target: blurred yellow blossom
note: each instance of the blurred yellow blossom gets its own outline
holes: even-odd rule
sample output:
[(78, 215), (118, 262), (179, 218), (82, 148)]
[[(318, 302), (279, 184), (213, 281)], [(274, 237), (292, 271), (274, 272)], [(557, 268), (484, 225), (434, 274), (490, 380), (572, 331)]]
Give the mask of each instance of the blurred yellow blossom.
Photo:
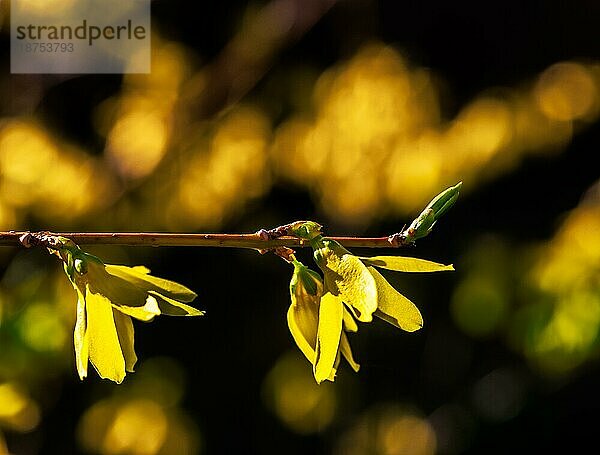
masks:
[(312, 373), (306, 369), (303, 360), (290, 351), (283, 355), (268, 374), (263, 382), (262, 391), (263, 400), (265, 404), (280, 420), (284, 424), (296, 433), (305, 434), (323, 432), (332, 424), (336, 416), (343, 413), (341, 408), (352, 403), (354, 395), (346, 393), (344, 381), (336, 385), (316, 384)]
[(114, 192), (114, 180), (99, 161), (72, 144), (56, 137), (42, 125), (30, 119), (16, 119), (0, 122), (0, 220), (7, 228), (19, 220), (14, 214), (28, 208), (54, 223), (58, 220), (70, 220), (105, 206), (113, 200)]
[(24, 389), (19, 385), (13, 382), (0, 383), (0, 426), (19, 431), (25, 432), (30, 431), (38, 425), (40, 418), (40, 411), (36, 402), (30, 398)]
[(432, 455), (436, 453), (438, 448), (436, 432), (431, 422), (416, 411), (394, 403), (388, 403), (369, 409), (362, 414), (359, 419), (344, 432), (339, 439), (334, 454), (355, 455), (367, 454), (390, 455)]
[(372, 43), (362, 47), (352, 58), (325, 71), (313, 88), (313, 108), (298, 113), (280, 125), (275, 132), (271, 150), (275, 174), (308, 188), (324, 211), (340, 222), (365, 225), (382, 215), (403, 214), (424, 202), (433, 189), (459, 179), (469, 180), (471, 191), (475, 184), (511, 169), (527, 154), (559, 151), (570, 141), (574, 134), (598, 118), (600, 110), (600, 80), (597, 64), (568, 61), (555, 63), (532, 80), (517, 87), (483, 92), (461, 107), (453, 118), (443, 118), (438, 84), (429, 70), (415, 66), (393, 48), (380, 43)]
[(156, 358), (145, 361), (132, 381), (114, 390), (113, 395), (95, 402), (84, 412), (79, 421), (78, 438), (83, 448), (88, 452), (109, 455), (127, 454), (132, 455), (148, 455), (195, 454), (200, 453), (201, 443), (201, 435), (197, 427), (180, 406), (184, 390), (181, 366), (169, 358)]
[(533, 343), (526, 352), (533, 359), (547, 371), (562, 372), (571, 370), (591, 355), (595, 347), (600, 329), (600, 283), (598, 279), (600, 268), (600, 243), (598, 236), (600, 225), (600, 208), (597, 204), (584, 204), (571, 211), (552, 240), (541, 248), (529, 278), (530, 284), (553, 303), (551, 315), (533, 339)]
[(200, 124), (197, 131), (185, 139), (185, 155), (174, 170), (180, 177), (174, 181), (174, 196), (168, 192), (162, 192), (159, 197), (167, 197), (166, 203), (169, 224), (173, 226), (200, 226), (217, 227), (231, 214), (248, 202), (263, 195), (270, 188), (271, 182), (268, 158), (266, 151), (270, 137), (270, 119), (259, 109), (243, 105), (233, 108), (209, 126)]

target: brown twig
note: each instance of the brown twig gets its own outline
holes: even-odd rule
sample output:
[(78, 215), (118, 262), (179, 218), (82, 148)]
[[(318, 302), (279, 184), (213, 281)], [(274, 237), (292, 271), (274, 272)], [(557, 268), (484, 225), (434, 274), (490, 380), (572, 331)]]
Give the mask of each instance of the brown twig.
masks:
[[(295, 248), (311, 246), (308, 241), (289, 236), (283, 236), (276, 238), (269, 238), (260, 232), (252, 234), (207, 234), (185, 233), (135, 233), (131, 232), (111, 233), (88, 233), (78, 232), (62, 233), (18, 231), (0, 232), (0, 246), (35, 246), (41, 244), (39, 238), (65, 237), (80, 245), (100, 244), (105, 245), (150, 246), (182, 246), (247, 248), (251, 249), (266, 250), (280, 247)], [(398, 233), (388, 237), (329, 237), (348, 247), (384, 248), (406, 246), (406, 243), (398, 241)]]

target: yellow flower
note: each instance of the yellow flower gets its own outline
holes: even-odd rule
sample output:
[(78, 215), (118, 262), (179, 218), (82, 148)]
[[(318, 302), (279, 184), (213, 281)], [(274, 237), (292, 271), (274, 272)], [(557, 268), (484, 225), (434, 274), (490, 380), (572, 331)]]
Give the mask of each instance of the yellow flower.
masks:
[(411, 332), (420, 329), (423, 325), (423, 319), (417, 307), (408, 299), (393, 288), (373, 266), (397, 271), (410, 272), (429, 272), (454, 270), (452, 265), (445, 265), (425, 260), (415, 258), (395, 256), (380, 256), (368, 258), (360, 258), (353, 255), (340, 244), (334, 240), (319, 236), (310, 240), (315, 250), (314, 255), (317, 263), (324, 273), (325, 279), (325, 289), (334, 295), (339, 296), (358, 320), (362, 322), (371, 322), (374, 315), (404, 330)]
[(329, 292), (324, 293), (322, 280), (318, 274), (294, 259), (294, 271), (290, 284), (291, 303), (287, 315), (289, 329), (297, 345), (313, 366), (313, 371), (316, 381), (320, 383), (325, 380), (333, 381), (340, 361), (340, 354), (345, 358), (354, 370), (358, 371), (359, 365), (354, 361), (348, 339), (345, 331), (357, 331), (357, 324), (344, 306), (339, 296), (335, 296)]
[(341, 355), (345, 357), (354, 370), (358, 372), (359, 366), (353, 359), (346, 332), (355, 332), (359, 329), (356, 321), (371, 322), (374, 315), (410, 333), (423, 327), (423, 319), (419, 310), (410, 300), (395, 290), (374, 267), (406, 272), (429, 272), (454, 270), (452, 266), (415, 258), (395, 256), (379, 256), (368, 258), (361, 258), (353, 255), (340, 244), (334, 240), (323, 237), (319, 232), (312, 236), (310, 231), (306, 236), (314, 250), (314, 258), (324, 274), (324, 284), (319, 275), (293, 258), (294, 272), (290, 285), (291, 303), (287, 316), (289, 328), (297, 345), (311, 363), (316, 381), (334, 380)]
[(77, 370), (81, 379), (87, 376), (88, 361), (92, 363), (100, 377), (112, 380), (118, 383), (122, 382), (127, 372), (132, 372), (137, 359), (134, 349), (134, 330), (131, 317), (147, 322), (160, 314), (183, 316), (200, 316), (204, 313), (184, 303), (192, 301), (196, 296), (194, 292), (177, 283), (149, 275), (149, 270), (142, 266), (133, 267), (105, 264), (98, 258), (82, 251), (71, 242), (56, 251), (63, 261), (65, 270), (78, 295), (77, 314), (74, 337)]
[(374, 315), (397, 327), (409, 332), (415, 331), (423, 327), (423, 319), (417, 307), (407, 298), (394, 289), (373, 266), (391, 270), (407, 272), (429, 272), (454, 270), (452, 265), (445, 265), (416, 258), (393, 256), (380, 256), (368, 258), (360, 258), (353, 255), (337, 242), (319, 235), (311, 239), (315, 260), (324, 273), (325, 281), (323, 295), (320, 300), (317, 342), (322, 344), (321, 357), (317, 355), (315, 365), (315, 379), (319, 382), (328, 377), (329, 368), (333, 367), (334, 355), (333, 346), (338, 338), (343, 323), (346, 330), (358, 330), (354, 318), (362, 322), (371, 322)]

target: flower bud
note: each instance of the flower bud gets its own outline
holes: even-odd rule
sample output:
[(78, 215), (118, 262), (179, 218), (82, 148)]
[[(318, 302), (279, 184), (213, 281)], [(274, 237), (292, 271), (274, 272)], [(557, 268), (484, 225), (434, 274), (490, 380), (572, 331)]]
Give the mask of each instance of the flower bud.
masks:
[(288, 230), (289, 234), (305, 240), (310, 240), (322, 234), (322, 226), (316, 222), (310, 221), (298, 221), (289, 225)]
[(404, 232), (407, 243), (411, 243), (418, 239), (428, 235), (439, 218), (443, 215), (453, 206), (459, 195), (460, 190), (462, 186), (462, 182), (445, 190), (436, 196)]

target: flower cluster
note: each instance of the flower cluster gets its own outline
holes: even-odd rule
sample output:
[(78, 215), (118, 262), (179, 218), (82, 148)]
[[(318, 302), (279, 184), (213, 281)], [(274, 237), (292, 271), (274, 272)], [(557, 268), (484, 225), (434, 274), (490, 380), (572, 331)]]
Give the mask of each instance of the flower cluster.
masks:
[(61, 238), (60, 245), (50, 251), (62, 259), (65, 271), (78, 296), (74, 340), (77, 370), (81, 379), (87, 376), (88, 361), (93, 365), (100, 377), (121, 383), (127, 372), (133, 372), (137, 357), (134, 350), (134, 331), (132, 318), (147, 322), (161, 314), (180, 316), (199, 316), (205, 313), (185, 304), (197, 297), (194, 292), (180, 284), (150, 275), (148, 268), (141, 266), (133, 267), (105, 264), (98, 258), (81, 250), (70, 240)]
[[(264, 242), (286, 235), (294, 236), (313, 248), (315, 261), (323, 273), (323, 278), (295, 259), (293, 250), (282, 246), (270, 248), (295, 267), (290, 285), (291, 304), (287, 316), (288, 326), (297, 345), (313, 366), (313, 372), (317, 383), (334, 380), (342, 356), (355, 372), (360, 369), (352, 354), (347, 333), (358, 331), (358, 322), (371, 323), (374, 315), (403, 330), (413, 332), (423, 327), (423, 319), (417, 307), (391, 286), (375, 267), (404, 272), (430, 272), (454, 270), (452, 266), (415, 258), (394, 256), (356, 257), (335, 240), (322, 236), (322, 226), (313, 221), (298, 221), (268, 231), (260, 230), (256, 235)], [(193, 291), (175, 282), (152, 276), (145, 266), (133, 267), (105, 264), (99, 258), (84, 252), (72, 240), (46, 232), (28, 233), (19, 236), (20, 243), (26, 247), (44, 245), (64, 262), (64, 269), (78, 296), (74, 339), (76, 367), (81, 379), (87, 376), (88, 362), (93, 365), (101, 377), (120, 383), (128, 372), (132, 372), (137, 360), (134, 348), (133, 318), (146, 322), (161, 314), (180, 316), (200, 316), (204, 313), (188, 305), (197, 296)], [(408, 245), (429, 234), (439, 219), (455, 202), (462, 186), (460, 182), (437, 195), (405, 231), (389, 236), (387, 240), (391, 246)]]
[(336, 241), (322, 236), (320, 226), (313, 222), (303, 222), (291, 228), (291, 233), (309, 241), (314, 251), (314, 259), (323, 273), (324, 281), (321, 276), (293, 258), (294, 271), (290, 285), (291, 303), (287, 316), (289, 329), (297, 345), (313, 366), (314, 379), (319, 383), (325, 380), (334, 380), (341, 356), (345, 358), (354, 370), (358, 372), (359, 366), (353, 358), (346, 333), (358, 331), (357, 321), (367, 323), (372, 321), (374, 315), (408, 332), (416, 331), (423, 326), (423, 319), (417, 307), (407, 298), (394, 289), (374, 267), (405, 272), (430, 272), (454, 270), (452, 265), (446, 265), (415, 258), (395, 256), (358, 257), (352, 254)]

